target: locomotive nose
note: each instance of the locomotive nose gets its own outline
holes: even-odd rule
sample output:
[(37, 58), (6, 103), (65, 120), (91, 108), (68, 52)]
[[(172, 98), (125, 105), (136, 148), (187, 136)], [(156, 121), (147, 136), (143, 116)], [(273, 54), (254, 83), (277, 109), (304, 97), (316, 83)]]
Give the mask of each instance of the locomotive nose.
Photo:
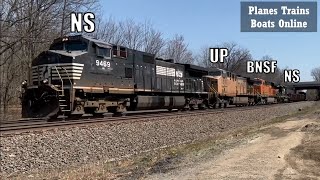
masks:
[(71, 53), (67, 54), (69, 52), (62, 52), (50, 50), (49, 51), (45, 51), (39, 55), (36, 59), (33, 60), (32, 65), (35, 66), (45, 64), (66, 63), (72, 63), (73, 59), (72, 55)]

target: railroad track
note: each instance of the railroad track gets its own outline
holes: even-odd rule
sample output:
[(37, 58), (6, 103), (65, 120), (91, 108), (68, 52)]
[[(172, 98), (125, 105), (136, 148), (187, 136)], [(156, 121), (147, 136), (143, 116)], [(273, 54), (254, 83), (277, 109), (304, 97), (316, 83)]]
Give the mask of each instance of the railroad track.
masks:
[(255, 109), (259, 109), (274, 106), (279, 106), (284, 104), (272, 104), (274, 105), (269, 105), (238, 107), (230, 107), (222, 109), (213, 109), (199, 110), (189, 111), (157, 112), (153, 112), (150, 114), (131, 114), (127, 116), (114, 117), (88, 118), (77, 119), (64, 121), (46, 121), (42, 119), (23, 119), (19, 121), (10, 121), (0, 124), (0, 136), (15, 133), (27, 132), (36, 130), (53, 129), (51, 128), (63, 127), (76, 126), (92, 124), (97, 123), (115, 123), (113, 122), (122, 123), (127, 123), (135, 121), (149, 121), (153, 118), (161, 118), (166, 119), (170, 117), (174, 117), (179, 116), (183, 117), (190, 116), (194, 116), (212, 114), (217, 114), (226, 112), (231, 111), (246, 111)]

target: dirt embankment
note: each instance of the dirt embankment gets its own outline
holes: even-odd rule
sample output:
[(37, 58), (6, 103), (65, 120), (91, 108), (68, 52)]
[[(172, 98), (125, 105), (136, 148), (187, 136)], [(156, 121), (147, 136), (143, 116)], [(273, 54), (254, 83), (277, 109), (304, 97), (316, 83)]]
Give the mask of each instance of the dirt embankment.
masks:
[(243, 139), (241, 143), (230, 149), (214, 155), (207, 159), (195, 160), (199, 163), (190, 163), (187, 161), (182, 162), (171, 171), (166, 173), (157, 173), (147, 176), (146, 179), (320, 179), (320, 111), (316, 111), (303, 116), (294, 117), (282, 122), (258, 129), (257, 131)]

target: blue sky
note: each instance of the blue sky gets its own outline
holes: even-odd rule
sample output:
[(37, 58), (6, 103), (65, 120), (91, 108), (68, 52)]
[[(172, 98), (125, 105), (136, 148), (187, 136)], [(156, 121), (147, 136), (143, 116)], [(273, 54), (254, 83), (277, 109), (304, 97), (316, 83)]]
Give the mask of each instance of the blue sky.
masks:
[[(234, 0), (159, 0), (123, 0), (121, 1), (113, 0), (100, 1), (102, 5), (101, 9), (104, 17), (107, 18), (111, 15), (117, 20), (121, 20), (131, 18), (138, 22), (151, 21), (155, 27), (163, 33), (165, 38), (169, 38), (176, 34), (182, 34), (189, 45), (189, 48), (195, 52), (205, 45), (214, 45), (226, 42), (234, 42), (250, 50), (255, 59), (259, 59), (265, 55), (269, 55), (276, 59), (280, 68), (288, 67), (292, 69), (299, 69), (300, 73), (301, 81), (311, 81), (310, 70), (315, 67), (320, 67), (320, 32), (308, 33), (286, 33), (284, 32), (280, 33), (270, 32), (266, 33), (256, 32), (240, 32), (240, 1)], [(318, 13), (318, 32), (319, 30), (319, 11)]]

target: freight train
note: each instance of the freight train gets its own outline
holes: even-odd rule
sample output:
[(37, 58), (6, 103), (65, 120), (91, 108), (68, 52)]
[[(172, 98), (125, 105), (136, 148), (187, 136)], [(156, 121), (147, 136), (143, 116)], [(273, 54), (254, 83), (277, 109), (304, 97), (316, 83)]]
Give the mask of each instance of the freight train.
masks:
[(82, 35), (76, 35), (55, 39), (48, 50), (43, 52), (32, 61), (32, 70), (30, 78), (23, 83), (22, 104), (22, 117), (42, 117), (53, 118), (60, 115), (69, 116), (80, 116), (87, 114), (100, 115), (106, 113), (120, 113), (128, 111), (151, 109), (174, 109), (217, 108), (232, 105), (241, 106), (246, 105), (267, 104), (290, 101), (290, 97), (284, 94), (284, 86), (278, 86), (257, 78), (252, 79), (243, 77), (221, 69), (207, 68), (189, 64), (174, 63), (171, 59), (160, 59), (151, 54), (108, 43)]

